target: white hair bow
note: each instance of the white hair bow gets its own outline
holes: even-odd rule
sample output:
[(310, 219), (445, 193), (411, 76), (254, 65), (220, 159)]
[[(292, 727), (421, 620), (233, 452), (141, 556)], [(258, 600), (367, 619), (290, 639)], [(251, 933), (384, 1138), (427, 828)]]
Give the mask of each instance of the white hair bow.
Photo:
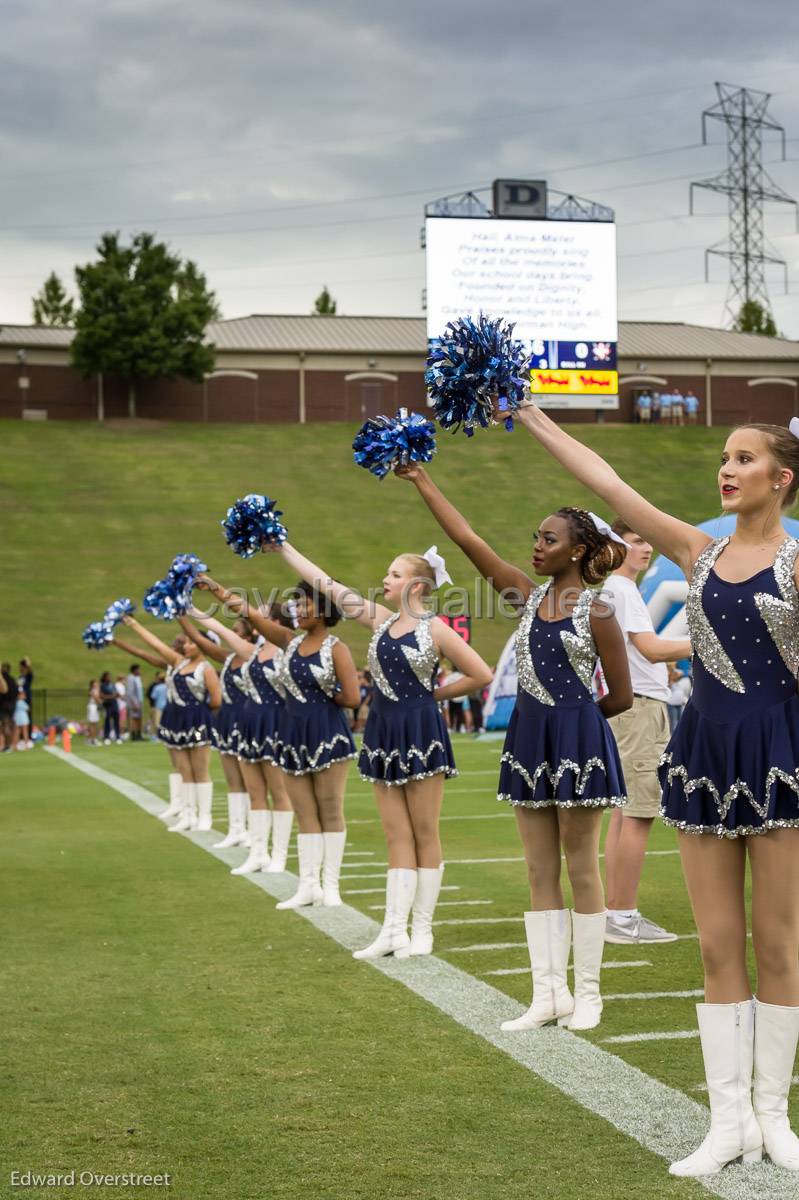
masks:
[(207, 629), (205, 633), (206, 638), (211, 641), (217, 645), (221, 645), (221, 640), (219, 635), (216, 631)]
[(588, 513), (598, 531), (613, 540), (621, 544), (626, 546), (627, 544), (623, 538), (612, 530), (611, 526), (604, 520), (593, 512)]
[(789, 428), (789, 432), (795, 437), (799, 440), (799, 417), (794, 417), (790, 419)]
[(437, 553), (437, 545), (433, 545), (422, 556), (429, 564), (433, 568), (435, 575), (435, 587), (438, 588), (445, 582), (452, 583), (451, 577), (447, 571), (446, 566), (445, 559)]

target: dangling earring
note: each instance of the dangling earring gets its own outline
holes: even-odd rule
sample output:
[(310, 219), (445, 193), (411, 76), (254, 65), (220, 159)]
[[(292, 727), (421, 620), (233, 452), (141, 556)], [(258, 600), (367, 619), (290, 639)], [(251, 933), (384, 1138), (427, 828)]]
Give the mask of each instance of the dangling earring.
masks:
[(572, 556), (571, 559), (572, 562), (574, 562), (578, 561), (579, 556)]

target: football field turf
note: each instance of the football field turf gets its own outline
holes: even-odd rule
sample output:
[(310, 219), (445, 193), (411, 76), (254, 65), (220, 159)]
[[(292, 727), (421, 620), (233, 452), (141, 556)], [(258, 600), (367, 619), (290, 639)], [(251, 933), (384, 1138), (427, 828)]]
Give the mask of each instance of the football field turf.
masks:
[[(613, 1071), (597, 1112), (572, 1099), (581, 1086), (567, 1047), (579, 1036), (552, 1029), (516, 1035), (507, 1043), (557, 1049), (563, 1062), (557, 1087), (465, 1026), (456, 1015), (470, 993), (452, 999), (453, 1016), (422, 996), (433, 959), (381, 969), (353, 960), (346, 946), (347, 910), (317, 910), (325, 932), (293, 912), (275, 912), (274, 898), (207, 852), (212, 835), (176, 836), (114, 788), (39, 750), (0, 759), (4, 954), (2, 1009), (5, 1047), (2, 1195), (20, 1195), (9, 1184), (13, 1170), (169, 1173), (171, 1186), (111, 1188), (129, 1198), (166, 1192), (172, 1198), (417, 1197), (432, 1200), (545, 1197), (549, 1200), (681, 1197), (721, 1194), (743, 1198), (794, 1194), (774, 1167), (730, 1168), (709, 1187), (668, 1177), (665, 1160), (623, 1131), (643, 1093), (629, 1071), (634, 1090), (620, 1095)], [(495, 990), (496, 1024), (529, 1002), (530, 978), (522, 915), (530, 900), (513, 815), (493, 799), (501, 741), (455, 738), (460, 777), (447, 785), (442, 830), (447, 867), (436, 922), (435, 958)], [(655, 824), (641, 892), (641, 910), (682, 937), (672, 945), (606, 948), (601, 1026), (579, 1038), (653, 1079), (704, 1104), (702, 1065), (694, 1012), (702, 969), (672, 831)], [(386, 858), (370, 789), (352, 770), (347, 796), (349, 839), (341, 889), (352, 920), (381, 920)], [(79, 750), (76, 755), (167, 800), (167, 754), (155, 743)], [(225, 791), (216, 760), (215, 828), (224, 830)], [(63, 1196), (82, 1189), (43, 1187), (24, 1194)], [(404, 969), (423, 982), (416, 991), (401, 982)], [(618, 1120), (602, 1119), (611, 1096)], [(669, 1104), (653, 1116), (669, 1127)]]

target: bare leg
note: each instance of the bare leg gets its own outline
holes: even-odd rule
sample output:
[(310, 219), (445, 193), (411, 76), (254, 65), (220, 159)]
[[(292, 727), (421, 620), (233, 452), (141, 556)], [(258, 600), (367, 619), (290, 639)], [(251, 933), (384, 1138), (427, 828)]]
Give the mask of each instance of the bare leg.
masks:
[(705, 975), (705, 998), (708, 1003), (727, 1004), (749, 1000), (753, 996), (746, 965), (746, 920), (744, 900), (746, 849), (744, 838), (731, 839), (719, 838), (713, 834), (691, 834), (678, 832), (678, 841), (686, 884), (699, 937)]
[[(619, 833), (612, 851), (613, 861), (612, 867), (608, 860), (608, 848), (606, 843), (606, 875), (608, 879), (608, 908), (618, 910), (634, 910), (637, 906), (637, 896), (649, 837), (654, 818), (625, 817), (621, 809), (615, 809), (612, 821), (618, 816)], [(613, 891), (609, 882), (613, 881)]]
[(260, 763), (242, 761), (240, 765), (241, 775), (244, 784), (244, 788), (250, 796), (250, 804), (251, 810), (267, 810), (267, 782)]
[(388, 852), (388, 869), (403, 869), (417, 870), (416, 848), (412, 823), (403, 787), (387, 787), (375, 783), (374, 790)]
[(268, 762), (260, 764), (268, 787), (268, 791), (271, 796), (273, 811), (279, 811), (292, 812), (292, 807), (287, 788), (286, 776), (280, 768)]
[(404, 790), (415, 843), (416, 866), (420, 868), (439, 868), (443, 859), (439, 828), (439, 824), (444, 790), (444, 775), (437, 775), (430, 778), (406, 783)]
[(227, 754), (219, 754), (220, 761), (225, 779), (228, 792), (233, 793), (242, 793), (247, 791), (243, 778), (239, 762), (235, 756)]
[(347, 759), (333, 764), (324, 770), (311, 775), (322, 832), (343, 832), (346, 828), (344, 816), (344, 796), (350, 763)]
[(320, 833), (322, 829), (311, 775), (300, 776), (286, 775), (286, 787), (292, 807), (297, 818), (299, 833), (304, 834)]
[(616, 895), (615, 873), (618, 851), (618, 846), (622, 830), (623, 813), (621, 808), (611, 808), (610, 819), (604, 847), (606, 889), (609, 908), (616, 907), (611, 901)]
[(561, 871), (561, 851), (557, 809), (553, 807), (537, 809), (515, 806), (515, 815), (526, 862), (531, 894), (531, 911), (563, 910), (564, 905), (560, 881)]
[(197, 783), (205, 783), (210, 781), (210, 746), (203, 746), (192, 749), (188, 752), (190, 756), (194, 781)]
[(595, 914), (603, 911), (605, 907), (603, 888), (599, 864), (599, 843), (602, 819), (602, 809), (589, 807), (577, 807), (569, 809), (558, 809), (557, 814), (560, 837), (566, 859), (567, 870), (572, 888), (574, 911), (583, 914)]
[(746, 838), (752, 877), (752, 935), (758, 970), (757, 996), (762, 1003), (790, 1007), (799, 1007), (799, 828), (785, 828), (769, 831), (766, 835)]
[(193, 765), (190, 751), (182, 749), (173, 749), (170, 755), (175, 769), (180, 773), (183, 783), (194, 783)]

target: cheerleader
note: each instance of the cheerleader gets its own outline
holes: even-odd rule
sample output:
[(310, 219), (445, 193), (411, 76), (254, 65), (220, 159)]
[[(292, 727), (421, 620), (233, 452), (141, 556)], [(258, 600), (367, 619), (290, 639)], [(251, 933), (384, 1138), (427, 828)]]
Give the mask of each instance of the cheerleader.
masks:
[[(626, 544), (602, 522), (580, 508), (562, 508), (542, 522), (535, 538), (533, 565), (536, 574), (550, 577), (540, 587), (523, 571), (501, 558), (471, 527), (420, 467), (397, 468), (398, 475), (413, 482), (440, 525), (496, 590), (525, 601), (516, 641), (519, 690), (501, 758), (498, 798), (514, 807), (530, 880), (532, 902), (525, 923), (533, 980), (533, 998), (529, 1010), (520, 1018), (502, 1023), (502, 1030), (527, 1030), (556, 1020), (578, 1031), (597, 1026), (603, 1009), (599, 985), (606, 921), (603, 889), (599, 865), (599, 843), (603, 809), (626, 803), (625, 787), (618, 752), (607, 719), (631, 707), (633, 699), (624, 640), (614, 616), (587, 585), (596, 584), (625, 560)], [(571, 914), (564, 907), (561, 886), (561, 850), (565, 856), (575, 906)], [(596, 704), (591, 681), (599, 656), (609, 692)], [(573, 941), (574, 998), (567, 985), (567, 964)]]
[[(250, 852), (244, 863), (232, 870), (231, 874), (244, 875), (262, 871), (277, 873), (285, 870), (289, 843), (294, 816), (283, 773), (280, 767), (279, 717), (284, 705), (284, 690), (279, 675), (284, 652), (262, 638), (257, 648), (243, 638), (237, 630), (243, 625), (252, 627), (245, 618), (239, 618), (232, 631), (213, 618), (201, 618), (203, 624), (226, 640), (241, 664), (236, 681), (244, 700), (238, 715), (238, 765), (249, 800), (249, 838)], [(268, 614), (289, 630), (289, 622), (273, 609)], [(268, 849), (270, 827), (272, 834), (272, 854)], [(271, 794), (272, 808), (268, 805)]]
[[(799, 545), (782, 526), (782, 511), (794, 502), (799, 484), (799, 420), (789, 429), (754, 423), (734, 429), (722, 450), (718, 479), (722, 511), (737, 518), (733, 534), (717, 539), (655, 508), (623, 481), (597, 454), (574, 440), (531, 403), (518, 414), (531, 433), (567, 469), (667, 557), (679, 564), (691, 583), (686, 608), (693, 651), (694, 690), (660, 763), (663, 820), (675, 827), (705, 969), (705, 1003), (696, 1006), (711, 1109), (711, 1131), (693, 1154), (670, 1167), (671, 1174), (686, 1176), (712, 1175), (734, 1159), (758, 1162), (764, 1149), (776, 1165), (799, 1171), (799, 1140), (789, 1127), (788, 1098), (799, 1031), (799, 600), (797, 589)], [(744, 889), (747, 857), (751, 873), (753, 946), (757, 967), (757, 997), (753, 999), (746, 961), (747, 929)]]
[[(366, 603), (359, 595), (333, 579), (286, 542), (278, 551), (303, 580), (330, 598), (340, 610), (374, 632), (367, 656), (374, 689), (358, 762), (361, 779), (372, 783), (388, 849), (388, 865), (384, 922), (376, 941), (353, 955), (359, 959), (394, 954), (400, 958), (433, 952), (432, 922), (444, 870), (439, 828), (445, 778), (457, 775), (449, 735), (438, 703), (484, 686), (492, 679), (489, 666), (452, 630), (423, 607), (435, 588), (450, 578), (434, 546), (425, 555), (403, 554), (391, 561), (383, 581), (382, 592), (385, 604)], [(463, 677), (446, 688), (435, 688), (440, 656), (450, 657)], [(412, 906), (413, 913), (411, 938), (406, 930)]]
[[(340, 905), (339, 878), (346, 837), (343, 803), (349, 761), (357, 754), (343, 709), (357, 707), (359, 696), (357, 676), (350, 650), (329, 631), (340, 619), (339, 611), (303, 581), (297, 586), (296, 621), (298, 633), (250, 608), (249, 620), (271, 643), (285, 650), (279, 677), (287, 698), (278, 720), (279, 764), (286, 776), (288, 795), (298, 823), (299, 888), (293, 897), (276, 905), (280, 910), (320, 903), (330, 907)], [(207, 576), (198, 577), (221, 602), (240, 610), (246, 601), (222, 588)], [(319, 878), (324, 864), (323, 887)]]
[(199, 648), (193, 641), (184, 638), (182, 653), (168, 646), (128, 614), (122, 618), (125, 624), (154, 649), (173, 669), (171, 683), (175, 708), (167, 725), (162, 722), (158, 732), (158, 737), (174, 750), (174, 759), (181, 776), (182, 808), (178, 821), (170, 828), (170, 832), (189, 830), (208, 831), (212, 828), (212, 806), (213, 786), (209, 772), (209, 753), (212, 742), (212, 722), (211, 711), (220, 708), (221, 692), (217, 672), (202, 656)]
[(225, 636), (228, 631), (219, 623), (213, 632), (209, 622), (202, 622), (210, 627), (206, 637), (187, 617), (178, 617), (179, 621), (187, 636), (196, 643), (206, 657), (222, 664), (220, 675), (221, 706), (214, 715), (212, 733), (214, 745), (219, 754), (227, 789), (228, 819), (228, 832), (220, 842), (214, 844), (214, 848), (227, 848), (239, 845), (250, 846), (247, 824), (249, 797), (239, 761), (242, 735), (241, 724), (247, 702), (246, 688), (242, 673), (242, 667), (253, 651), (255, 634), (247, 618), (238, 618), (234, 627), (237, 643), (245, 653), (241, 654), (223, 649), (217, 638)]
[[(163, 710), (158, 732), (159, 738), (161, 729), (167, 731), (171, 729), (173, 719), (178, 712), (173, 683), (174, 667), (164, 658), (159, 655), (148, 652), (121, 639), (115, 634), (110, 644), (122, 650), (128, 655), (142, 660), (157, 668), (165, 670), (165, 682), (167, 690), (167, 702)], [(169, 785), (169, 805), (157, 816), (165, 822), (181, 815), (183, 808), (183, 784), (174, 749), (168, 740), (162, 739), (167, 751), (172, 769), (168, 777)], [(175, 636), (172, 643), (172, 648), (182, 659), (185, 647), (185, 636), (181, 633)]]

